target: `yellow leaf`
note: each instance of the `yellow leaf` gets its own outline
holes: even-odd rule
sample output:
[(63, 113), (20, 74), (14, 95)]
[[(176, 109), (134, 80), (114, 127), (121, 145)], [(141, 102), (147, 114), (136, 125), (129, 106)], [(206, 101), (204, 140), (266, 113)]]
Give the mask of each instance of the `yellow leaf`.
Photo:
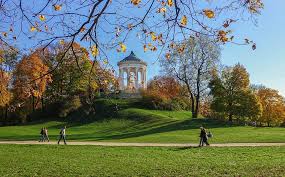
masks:
[(160, 8), (157, 10), (157, 13), (166, 13), (166, 8), (164, 7)]
[(54, 4), (56, 5), (53, 5), (55, 11), (60, 11), (61, 9), (61, 5)]
[(120, 43), (120, 49), (121, 47), (120, 51), (122, 52), (126, 52), (126, 45), (125, 45), (122, 43)]
[(155, 41), (156, 41), (157, 38), (154, 32), (150, 32), (152, 40)]
[(167, 4), (171, 7), (173, 4), (173, 0), (167, 0)]
[(108, 64), (108, 60), (106, 59), (105, 58), (103, 62), (105, 65)]
[(181, 24), (182, 26), (186, 26), (187, 24), (187, 20), (188, 22), (186, 15), (183, 15), (181, 20)]
[(95, 46), (97, 45), (93, 45), (91, 49), (92, 55), (94, 57), (98, 55), (99, 53), (99, 49)]
[(62, 39), (59, 41), (60, 45), (64, 45), (64, 43), (65, 43), (63, 39)]
[(224, 42), (224, 43), (228, 41), (228, 37), (226, 36), (227, 34), (228, 33), (222, 30), (221, 29), (218, 33), (218, 39), (223, 42)]
[(39, 19), (42, 21), (45, 21), (46, 19), (44, 15), (39, 15)]
[(203, 10), (205, 16), (207, 16), (209, 18), (214, 18), (215, 17), (215, 13), (211, 10), (210, 9), (207, 9)]
[(131, 3), (136, 6), (142, 1), (140, 0), (131, 0)]
[(30, 30), (32, 32), (36, 30), (36, 27), (32, 26), (31, 25)]

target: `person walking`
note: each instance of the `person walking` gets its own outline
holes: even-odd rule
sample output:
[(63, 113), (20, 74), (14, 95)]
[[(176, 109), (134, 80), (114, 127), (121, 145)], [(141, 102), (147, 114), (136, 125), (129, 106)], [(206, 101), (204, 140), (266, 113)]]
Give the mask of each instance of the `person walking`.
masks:
[(44, 130), (44, 134), (45, 140), (47, 140), (49, 142), (48, 130), (45, 126)]
[(40, 138), (39, 142), (43, 142), (44, 140), (44, 128), (42, 126), (40, 133)]
[(62, 139), (63, 139), (65, 146), (66, 144), (66, 126), (64, 126), (60, 131), (60, 136), (58, 141), (58, 145)]
[(200, 147), (205, 145), (203, 144), (210, 145), (208, 142), (208, 138), (206, 130), (204, 127), (200, 127), (200, 137), (199, 135), (200, 139), (199, 146)]

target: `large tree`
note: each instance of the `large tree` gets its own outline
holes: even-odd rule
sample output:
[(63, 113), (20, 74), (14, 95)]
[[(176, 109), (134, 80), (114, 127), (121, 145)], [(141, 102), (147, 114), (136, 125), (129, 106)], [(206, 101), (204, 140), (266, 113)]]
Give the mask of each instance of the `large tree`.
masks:
[(186, 86), (188, 92), (188, 96), (191, 101), (192, 105), (192, 109), (193, 117), (197, 117), (199, 113), (199, 109), (201, 98), (205, 94), (207, 93), (208, 85), (210, 78), (212, 70), (216, 68), (219, 62), (220, 54), (220, 49), (217, 43), (212, 39), (203, 35), (199, 35), (201, 36), (191, 38), (187, 40), (177, 44), (173, 44), (173, 48), (170, 53), (166, 53), (166, 59), (161, 61), (162, 70), (164, 74), (169, 74), (178, 79), (182, 84)]
[[(107, 65), (106, 61), (102, 65), (97, 61), (93, 61), (90, 59), (88, 51), (83, 47), (76, 43), (73, 43), (72, 48), (68, 50), (67, 54), (64, 54), (66, 48), (69, 44), (68, 43), (63, 45), (57, 45), (52, 48), (50, 47), (44, 56), (41, 57), (45, 58), (47, 63), (50, 68), (56, 68), (52, 73), (52, 78), (53, 82), (48, 85), (48, 96), (50, 102), (58, 101), (71, 96), (80, 95), (88, 95), (90, 99), (94, 94), (103, 91), (107, 92), (111, 90), (111, 89), (115, 90), (117, 83), (113, 71), (103, 66)], [(61, 60), (62, 55), (66, 56)]]
[(27, 102), (29, 98), (31, 98), (32, 108), (33, 111), (38, 107), (41, 100), (46, 89), (48, 83), (51, 82), (51, 75), (45, 75), (48, 71), (48, 66), (44, 64), (42, 60), (38, 51), (34, 51), (31, 55), (23, 57), (16, 66), (15, 70), (13, 74), (13, 92), (15, 99), (15, 101), (21, 104), (23, 102)]
[(254, 93), (250, 89), (249, 75), (244, 67), (243, 65), (237, 64), (232, 67), (225, 67), (220, 75), (218, 72), (213, 72), (211, 81), (209, 85), (213, 99), (211, 106), (212, 109), (217, 112), (228, 116), (229, 121), (232, 122), (234, 117), (238, 119), (241, 118), (249, 118), (253, 119), (258, 117), (261, 113), (261, 106), (258, 99)]
[(272, 89), (264, 87), (261, 87), (256, 90), (256, 93), (259, 99), (263, 109), (262, 114), (257, 120), (257, 121), (261, 123), (265, 123), (269, 126), (273, 124), (279, 124), (283, 122), (285, 122), (285, 102), (284, 97), (283, 97), (279, 94), (277, 90)]
[(4, 43), (0, 41), (0, 109), (1, 113), (0, 114), (0, 118), (4, 117), (4, 120), (7, 120), (8, 114), (8, 110), (12, 97), (11, 89), (10, 85), (11, 81), (11, 76), (14, 68), (17, 62), (17, 58), (18, 52), (16, 48), (8, 46)]

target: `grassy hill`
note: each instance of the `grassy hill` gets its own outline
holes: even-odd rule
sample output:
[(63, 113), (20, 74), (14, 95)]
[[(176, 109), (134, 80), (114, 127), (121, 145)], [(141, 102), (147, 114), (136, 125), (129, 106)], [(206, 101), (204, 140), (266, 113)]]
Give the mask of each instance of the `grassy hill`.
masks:
[(85, 141), (106, 141), (129, 142), (147, 142), (182, 143), (196, 143), (199, 139), (199, 128), (202, 124), (214, 134), (214, 138), (211, 139), (211, 143), (247, 142), (285, 142), (285, 128), (259, 128), (247, 126), (231, 126), (223, 122), (211, 119), (206, 119), (202, 118), (194, 119), (191, 118), (191, 113), (186, 111), (165, 111), (142, 109), (140, 105), (135, 101), (117, 100), (99, 100), (97, 107), (97, 115), (99, 118), (94, 118), (95, 121), (83, 124), (60, 121), (56, 121), (40, 122), (27, 125), (0, 127), (0, 140), (37, 140), (39, 137), (40, 127), (48, 127), (50, 139), (54, 140), (57, 139), (60, 127), (67, 125), (68, 140)]

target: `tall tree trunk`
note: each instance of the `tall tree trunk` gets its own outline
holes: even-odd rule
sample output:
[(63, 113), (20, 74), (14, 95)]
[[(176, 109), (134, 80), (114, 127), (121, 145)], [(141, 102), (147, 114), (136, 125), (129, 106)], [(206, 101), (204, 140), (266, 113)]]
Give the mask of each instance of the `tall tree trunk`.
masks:
[(32, 96), (32, 110), (34, 113), (35, 109), (35, 98), (36, 97)]
[(197, 118), (199, 113), (199, 109), (200, 97), (200, 77), (201, 73), (199, 68), (197, 75), (196, 86), (197, 93), (196, 98), (195, 102), (196, 100), (195, 111), (193, 117), (193, 118)]
[(229, 122), (232, 122), (233, 120), (233, 114), (231, 113), (229, 113)]
[(7, 122), (8, 120), (8, 104), (6, 104), (5, 109), (5, 117), (4, 122)]
[(231, 122), (233, 122), (233, 117), (232, 108), (233, 104), (230, 100), (228, 104), (229, 116), (229, 122), (233, 123)]
[(200, 95), (199, 93), (196, 97), (196, 98), (195, 102), (196, 100), (195, 111), (193, 117), (193, 118), (197, 118), (199, 114), (199, 107), (200, 99)]
[(192, 117), (195, 118), (194, 115), (196, 114), (195, 111), (195, 101), (194, 96), (191, 90), (190, 86), (188, 82), (185, 82), (185, 83), (187, 87), (188, 92), (190, 96), (191, 102), (191, 107)]
[(41, 104), (42, 112), (44, 112), (44, 96), (42, 94), (41, 100)]

